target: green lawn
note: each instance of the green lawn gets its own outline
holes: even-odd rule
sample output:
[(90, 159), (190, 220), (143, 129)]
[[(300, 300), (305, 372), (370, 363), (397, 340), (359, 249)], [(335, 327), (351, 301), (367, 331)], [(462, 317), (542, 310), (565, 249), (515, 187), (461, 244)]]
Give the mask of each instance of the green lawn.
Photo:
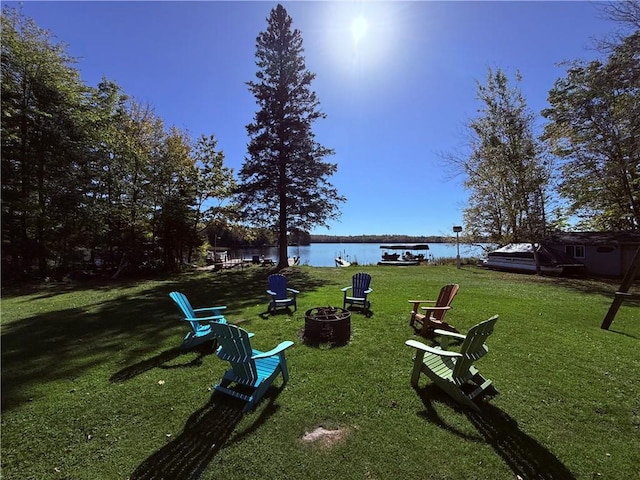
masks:
[[(45, 286), (27, 291), (4, 291), (2, 301), (2, 476), (3, 480), (169, 478), (192, 479), (516, 479), (634, 479), (640, 460), (640, 353), (640, 308), (628, 302), (620, 310), (608, 332), (599, 328), (621, 279), (602, 281), (543, 277), (492, 272), (473, 267), (431, 266), (401, 268), (369, 266), (344, 268), (301, 267), (286, 271), (290, 285), (300, 290), (297, 313), (267, 316), (266, 268), (184, 274), (170, 279), (132, 283), (93, 283)], [(490, 353), (476, 364), (481, 372), (493, 381), (500, 394), (481, 404), (482, 415), (460, 409), (423, 377), (418, 392), (409, 385), (413, 351), (403, 343), (416, 337), (408, 324), (411, 298), (435, 298), (442, 284), (456, 282), (461, 288), (446, 319), (463, 331), (497, 313), (501, 316), (489, 341)], [(207, 349), (184, 353), (176, 349), (187, 330), (168, 294), (172, 289), (184, 292), (196, 307), (227, 304), (226, 319), (255, 333), (254, 346), (265, 351), (285, 339), (296, 342), (287, 352), (291, 381), (282, 389), (280, 378), (256, 410), (242, 416), (236, 400), (216, 395), (212, 402), (212, 387), (228, 367)], [(316, 306), (343, 305), (340, 288), (349, 284), (352, 273), (363, 270), (372, 274), (372, 317), (353, 311), (351, 341), (347, 346), (312, 348), (301, 342), (305, 310)], [(303, 436), (319, 427), (341, 431), (341, 437), (331, 444), (302, 441)]]

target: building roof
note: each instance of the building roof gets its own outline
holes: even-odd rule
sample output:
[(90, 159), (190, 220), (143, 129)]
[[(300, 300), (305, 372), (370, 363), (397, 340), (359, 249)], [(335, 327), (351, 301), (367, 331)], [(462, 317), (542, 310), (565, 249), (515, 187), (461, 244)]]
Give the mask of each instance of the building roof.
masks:
[(634, 231), (622, 231), (618, 232), (560, 232), (549, 235), (548, 244), (568, 244), (591, 245), (597, 246), (600, 245), (621, 245), (625, 244), (640, 245), (640, 232)]

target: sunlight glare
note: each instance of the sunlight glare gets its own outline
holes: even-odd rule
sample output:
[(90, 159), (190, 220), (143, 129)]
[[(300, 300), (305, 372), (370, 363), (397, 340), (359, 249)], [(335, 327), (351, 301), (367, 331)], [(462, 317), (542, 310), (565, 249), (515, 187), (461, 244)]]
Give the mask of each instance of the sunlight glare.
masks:
[(324, 27), (326, 46), (324, 52), (332, 61), (334, 66), (352, 78), (362, 82), (375, 78), (379, 80), (380, 76), (366, 76), (365, 73), (379, 67), (389, 61), (390, 56), (398, 48), (397, 37), (401, 24), (398, 18), (399, 6), (403, 2), (377, 2), (361, 0), (360, 2), (317, 2), (325, 8)]
[(368, 28), (368, 24), (365, 18), (361, 16), (359, 16), (352, 21), (351, 26), (351, 31), (354, 42), (358, 44), (363, 37), (364, 37), (366, 33)]

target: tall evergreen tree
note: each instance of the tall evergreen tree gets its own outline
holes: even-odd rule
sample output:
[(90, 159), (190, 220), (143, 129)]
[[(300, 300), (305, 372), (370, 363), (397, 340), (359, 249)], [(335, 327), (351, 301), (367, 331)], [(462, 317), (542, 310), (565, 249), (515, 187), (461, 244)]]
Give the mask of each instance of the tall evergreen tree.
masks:
[(246, 127), (250, 138), (248, 155), (239, 173), (240, 178), (239, 199), (248, 220), (256, 225), (273, 227), (279, 234), (279, 269), (287, 266), (288, 229), (307, 230), (314, 226), (326, 224), (327, 220), (338, 217), (338, 204), (345, 200), (328, 180), (329, 176), (336, 172), (337, 166), (322, 160), (334, 152), (316, 142), (312, 127), (315, 121), (326, 116), (319, 109), (319, 100), (309, 86), (316, 75), (307, 70), (303, 53), (303, 41), (300, 31), (292, 28), (292, 20), (283, 6), (279, 4), (270, 13), (267, 30), (259, 34), (256, 41), (257, 80), (247, 83), (260, 108), (251, 124)]

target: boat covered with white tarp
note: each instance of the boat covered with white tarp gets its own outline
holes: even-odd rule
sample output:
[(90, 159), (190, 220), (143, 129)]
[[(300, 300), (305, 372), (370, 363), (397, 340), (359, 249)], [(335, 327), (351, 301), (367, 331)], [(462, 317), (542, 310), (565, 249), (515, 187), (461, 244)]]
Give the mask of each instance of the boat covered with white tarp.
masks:
[[(491, 269), (521, 272), (536, 272), (536, 264), (534, 256), (534, 245), (530, 243), (512, 243), (488, 253), (487, 258), (484, 262), (484, 266)], [(559, 274), (564, 273), (569, 269), (576, 269), (584, 267), (583, 263), (579, 262), (569, 255), (558, 250), (547, 247), (542, 244), (535, 244), (535, 249), (537, 254), (541, 272)]]

